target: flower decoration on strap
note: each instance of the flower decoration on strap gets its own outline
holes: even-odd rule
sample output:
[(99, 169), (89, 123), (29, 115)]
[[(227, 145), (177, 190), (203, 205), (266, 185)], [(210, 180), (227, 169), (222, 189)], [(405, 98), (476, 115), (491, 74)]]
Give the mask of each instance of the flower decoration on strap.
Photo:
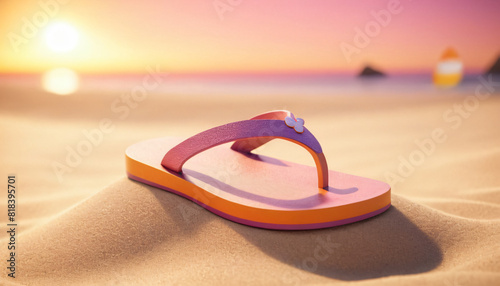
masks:
[(304, 127), (305, 121), (301, 118), (295, 118), (295, 117), (292, 112), (290, 115), (285, 117), (285, 121), (284, 119), (286, 125), (291, 128), (294, 128), (295, 131), (300, 134), (304, 132)]

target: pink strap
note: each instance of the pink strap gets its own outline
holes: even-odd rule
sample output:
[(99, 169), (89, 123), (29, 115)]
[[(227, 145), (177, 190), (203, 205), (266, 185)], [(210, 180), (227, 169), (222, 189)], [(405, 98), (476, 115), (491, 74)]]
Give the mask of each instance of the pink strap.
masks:
[[(257, 148), (274, 139), (274, 137), (259, 137), (257, 138), (251, 138), (238, 140), (232, 144), (231, 149), (244, 153), (248, 153)], [(272, 111), (258, 115), (249, 120), (272, 119), (277, 119), (276, 126), (272, 129), (280, 129), (286, 127), (282, 124), (286, 116), (290, 116), (291, 112), (286, 110), (276, 110)]]
[[(218, 126), (197, 134), (189, 138), (172, 148), (164, 157), (162, 161), (162, 166), (170, 170), (181, 173), (183, 164), (190, 158), (197, 154), (215, 146), (234, 141), (236, 141), (231, 148), (238, 151), (244, 152), (248, 152), (269, 141), (275, 138), (280, 138), (285, 139), (300, 145), (310, 152), (315, 161), (318, 173), (318, 184), (320, 188), (325, 189), (328, 187), (328, 170), (326, 160), (319, 143), (313, 135), (304, 127), (304, 132), (300, 134), (285, 124), (284, 119), (290, 113), (287, 111), (277, 111), (263, 114), (248, 120), (240, 121)], [(274, 119), (262, 119), (264, 118), (276, 118)]]

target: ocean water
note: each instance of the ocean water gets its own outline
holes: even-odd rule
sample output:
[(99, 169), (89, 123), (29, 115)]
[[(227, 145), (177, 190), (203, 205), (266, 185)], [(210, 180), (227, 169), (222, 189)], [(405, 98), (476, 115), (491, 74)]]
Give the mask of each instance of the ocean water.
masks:
[[(488, 81), (488, 76), (477, 74), (467, 74), (458, 86), (448, 88), (436, 87), (432, 82), (431, 74), (391, 75), (380, 77), (366, 77), (362, 78), (352, 75), (326, 74), (244, 75), (239, 74), (221, 75), (179, 75), (162, 73), (158, 74), (99, 75), (80, 75), (77, 91), (96, 92), (108, 91), (113, 92), (129, 92), (143, 88), (149, 89), (156, 94), (185, 95), (229, 95), (240, 96), (288, 94), (309, 96), (362, 95), (370, 94), (379, 95), (423, 95), (440, 93), (444, 94), (453, 93), (473, 94), (478, 87)], [(42, 75), (26, 75), (22, 76), (6, 75), (0, 75), (0, 85), (19, 85), (28, 86), (35, 89), (42, 88)], [(493, 82), (497, 83), (493, 93), (500, 93), (500, 77), (493, 77)], [(153, 87), (147, 87), (146, 82)]]
[[(300, 94), (309, 96), (328, 95), (333, 96), (337, 95), (380, 94), (400, 95), (409, 94), (433, 94), (437, 92), (446, 93), (451, 92), (469, 94), (475, 91), (476, 87), (482, 84), (479, 78), (484, 76), (477, 74), (466, 75), (458, 86), (447, 88), (436, 87), (432, 82), (431, 75), (422, 74), (414, 75), (395, 75), (391, 76), (362, 78), (351, 75), (334, 75), (330, 74), (298, 75), (178, 75), (160, 74), (161, 82), (155, 89), (154, 93), (164, 93), (181, 95), (200, 94), (245, 95)], [(142, 80), (149, 75), (137, 75), (126, 78), (115, 77), (90, 80), (88, 86), (95, 84), (100, 88), (107, 87), (111, 89), (127, 87), (129, 89), (141, 84)]]

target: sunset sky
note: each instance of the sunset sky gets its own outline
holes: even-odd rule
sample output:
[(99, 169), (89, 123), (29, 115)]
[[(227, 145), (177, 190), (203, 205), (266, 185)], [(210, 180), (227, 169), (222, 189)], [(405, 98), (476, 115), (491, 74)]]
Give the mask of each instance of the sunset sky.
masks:
[[(68, 67), (80, 73), (143, 73), (146, 66), (160, 65), (163, 71), (184, 73), (277, 72), (328, 72), (353, 73), (368, 63), (383, 70), (395, 72), (424, 72), (433, 68), (443, 51), (450, 46), (454, 47), (461, 57), (468, 72), (484, 71), (500, 54), (500, 1), (443, 1), (421, 0), (334, 1), (320, 0), (309, 1), (279, 0), (270, 1), (228, 0), (99, 1), (51, 0), (24, 1), (2, 0), (0, 4), (0, 73), (36, 73), (58, 67)], [(77, 42), (71, 51), (57, 51), (50, 47), (47, 30), (55, 23), (62, 23), (74, 29)], [(361, 48), (353, 39), (360, 31), (371, 34)], [(347, 58), (341, 47), (356, 48)], [(391, 17), (378, 22), (374, 13)]]

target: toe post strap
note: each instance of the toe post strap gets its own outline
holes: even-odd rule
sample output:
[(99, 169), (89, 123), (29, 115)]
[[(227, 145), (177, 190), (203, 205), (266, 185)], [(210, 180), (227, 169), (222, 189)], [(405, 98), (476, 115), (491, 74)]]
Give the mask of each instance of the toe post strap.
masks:
[(328, 169), (326, 159), (319, 143), (309, 130), (304, 125), (304, 120), (295, 117), (291, 112), (284, 110), (277, 110), (258, 115), (248, 120), (234, 122), (212, 128), (197, 134), (187, 139), (171, 149), (163, 158), (161, 163), (164, 168), (177, 172), (181, 172), (183, 164), (192, 157), (210, 148), (229, 142), (234, 142), (231, 148), (236, 151), (247, 153), (260, 146), (274, 139), (279, 138), (298, 144), (307, 150), (312, 156), (316, 165), (318, 176), (318, 187), (322, 189), (327, 189), (328, 185)]

